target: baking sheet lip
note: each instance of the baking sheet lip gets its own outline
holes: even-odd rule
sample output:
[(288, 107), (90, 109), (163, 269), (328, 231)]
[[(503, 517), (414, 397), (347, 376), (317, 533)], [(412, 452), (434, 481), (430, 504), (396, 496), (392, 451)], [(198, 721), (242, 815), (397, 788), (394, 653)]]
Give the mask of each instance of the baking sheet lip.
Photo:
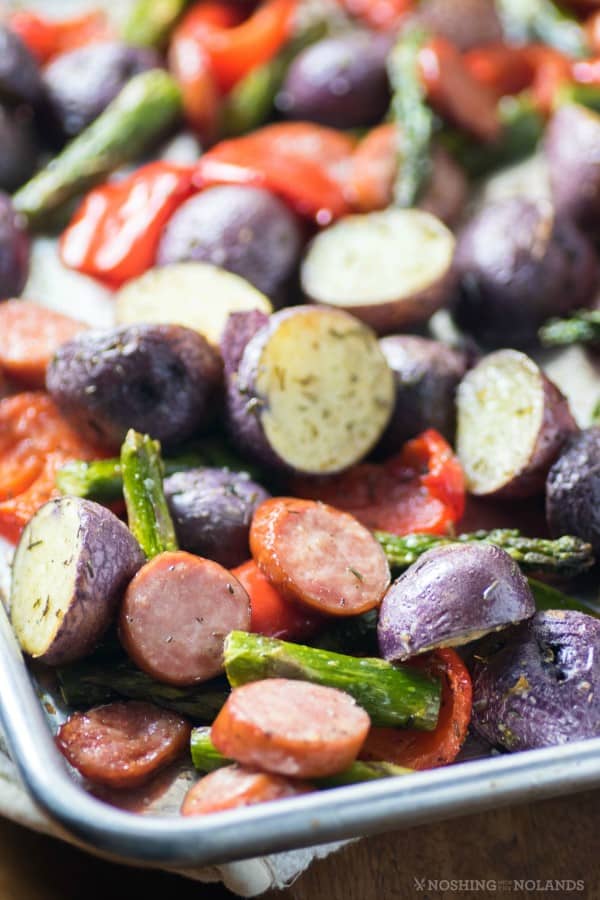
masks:
[(91, 796), (69, 776), (66, 763), (56, 747), (23, 658), (18, 651), (4, 609), (0, 609), (0, 721), (13, 759), (32, 798), (61, 828), (91, 848), (126, 862), (183, 867), (211, 865), (414, 825), (517, 802), (581, 790), (600, 785), (600, 738), (549, 748), (461, 763), (453, 766), (367, 784), (351, 786), (229, 812), (189, 819), (135, 814), (116, 809)]

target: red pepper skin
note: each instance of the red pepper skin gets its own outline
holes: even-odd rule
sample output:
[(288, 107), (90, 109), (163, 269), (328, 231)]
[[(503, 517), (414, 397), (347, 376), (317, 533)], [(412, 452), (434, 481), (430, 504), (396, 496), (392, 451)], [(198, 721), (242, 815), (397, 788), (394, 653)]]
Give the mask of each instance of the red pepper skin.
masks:
[(113, 34), (105, 15), (100, 9), (73, 18), (58, 20), (50, 20), (30, 11), (22, 10), (12, 14), (8, 21), (9, 26), (22, 40), (39, 63), (44, 64), (60, 54), (99, 40), (109, 39)]
[(396, 29), (404, 17), (413, 11), (415, 7), (415, 0), (339, 0), (340, 4), (350, 15), (360, 19), (373, 29), (387, 31)]
[(164, 162), (154, 162), (140, 168), (132, 175), (120, 181), (112, 182), (93, 190), (86, 197), (60, 240), (60, 256), (65, 265), (102, 280), (115, 287), (142, 274), (154, 264), (158, 243), (164, 226), (177, 207), (192, 194), (191, 169)]
[(240, 18), (239, 12), (230, 5), (212, 0), (205, 0), (194, 5), (184, 17), (173, 36), (174, 47), (181, 41), (190, 40), (196, 42), (207, 54), (217, 85), (221, 91), (226, 92), (230, 90), (255, 67), (267, 62), (274, 56), (289, 37), (293, 16), (298, 0), (264, 0), (251, 15), (244, 19)]

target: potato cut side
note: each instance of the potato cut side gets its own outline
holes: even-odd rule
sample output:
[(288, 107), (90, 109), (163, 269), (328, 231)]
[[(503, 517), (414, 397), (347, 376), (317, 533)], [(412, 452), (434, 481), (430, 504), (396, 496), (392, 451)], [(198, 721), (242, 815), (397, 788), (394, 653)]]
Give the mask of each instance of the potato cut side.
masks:
[(536, 445), (543, 425), (545, 402), (544, 380), (538, 366), (525, 354), (512, 350), (501, 350), (485, 358), (463, 378), (458, 391), (457, 452), (465, 473), (468, 491), (476, 495), (487, 495), (500, 490), (526, 470), (535, 453)]
[(316, 301), (344, 308), (377, 305), (411, 299), (441, 282), (448, 274), (454, 254), (455, 242), (453, 235), (442, 222), (428, 212), (412, 209), (408, 210), (393, 210), (347, 217), (319, 234), (313, 242), (302, 267), (302, 285), (307, 296)]
[(265, 343), (256, 368), (256, 395), (264, 400), (261, 422), (269, 444), (286, 464), (299, 471), (310, 473), (329, 473), (341, 470), (361, 460), (378, 440), (389, 420), (394, 402), (393, 377), (373, 332), (351, 316), (338, 311), (305, 307), (282, 319)]
[(125, 285), (119, 292), (116, 299), (116, 309), (117, 321), (122, 324), (141, 323), (177, 324), (198, 331), (214, 344), (218, 344), (230, 313), (257, 309), (269, 315), (273, 311), (269, 299), (244, 279), (209, 263), (195, 262), (185, 262), (152, 269)]
[(82, 539), (78, 506), (65, 498), (59, 507), (53, 503), (49, 503), (38, 512), (25, 528), (14, 558), (11, 597), (11, 617), (13, 628), (23, 651), (33, 657), (43, 656), (52, 643), (76, 595), (76, 584), (79, 554)]

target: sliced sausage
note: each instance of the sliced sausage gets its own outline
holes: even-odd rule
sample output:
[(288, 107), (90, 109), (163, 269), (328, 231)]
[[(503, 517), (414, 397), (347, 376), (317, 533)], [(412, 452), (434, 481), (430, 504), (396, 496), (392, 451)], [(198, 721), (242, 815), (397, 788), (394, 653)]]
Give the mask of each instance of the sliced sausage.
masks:
[(189, 744), (191, 729), (187, 721), (176, 714), (145, 702), (131, 701), (112, 703), (94, 708), (86, 713), (76, 712), (61, 726), (56, 739), (58, 747), (70, 764), (91, 781), (114, 788), (125, 789), (137, 787), (149, 780), (155, 773), (179, 757)]
[(234, 765), (218, 769), (201, 779), (188, 791), (181, 808), (181, 815), (192, 816), (228, 810), (301, 795), (313, 790), (311, 785), (298, 781), (293, 781), (282, 776), (255, 771)]
[(289, 498), (274, 498), (263, 503), (255, 513), (250, 533), (251, 552), (258, 565), (272, 583), (283, 595), (326, 614), (341, 616), (358, 615), (378, 606), (390, 582), (390, 571), (385, 555), (373, 535), (351, 515), (319, 502)]
[(215, 562), (180, 551), (162, 554), (143, 566), (128, 587), (121, 610), (119, 629), (121, 640), (128, 654), (141, 669), (159, 681), (182, 686), (189, 685), (212, 678), (222, 670), (224, 637), (232, 630), (250, 630), (250, 601), (247, 593), (231, 573)]
[(287, 776), (303, 778), (323, 777), (343, 771), (355, 760), (369, 731), (370, 717), (349, 695), (336, 689), (301, 681), (284, 679), (268, 679), (244, 685), (233, 690), (211, 728), (211, 739), (220, 752), (242, 764)]

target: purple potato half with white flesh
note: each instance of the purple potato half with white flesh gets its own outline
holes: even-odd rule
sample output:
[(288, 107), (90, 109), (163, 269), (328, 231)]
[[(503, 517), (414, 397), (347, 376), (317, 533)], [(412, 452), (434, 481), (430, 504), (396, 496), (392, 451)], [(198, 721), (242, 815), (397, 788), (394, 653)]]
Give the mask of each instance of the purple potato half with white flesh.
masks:
[(247, 474), (232, 472), (226, 469), (201, 468), (173, 474), (164, 481), (164, 489), (180, 546), (184, 550), (217, 562), (228, 569), (238, 566), (250, 557), (249, 540), (250, 525), (256, 508), (271, 495), (261, 486), (252, 480)]
[(14, 557), (10, 600), (12, 625), (22, 650), (28, 655), (50, 665), (60, 665), (83, 658), (92, 651), (113, 621), (117, 606), (129, 582), (144, 563), (145, 558), (137, 541), (125, 525), (108, 509), (93, 502), (76, 497), (61, 497), (46, 504), (34, 515), (23, 532)]
[(506, 552), (494, 546), (482, 543), (469, 545), (449, 545), (428, 551), (391, 585), (383, 599), (378, 622), (378, 639), (381, 656), (389, 662), (402, 661), (438, 647), (461, 646), (485, 635), (530, 618), (535, 613), (535, 602), (526, 580), (517, 565)]
[(529, 356), (515, 350), (500, 350), (485, 357), (464, 377), (457, 391), (457, 453), (464, 471), (468, 491), (478, 497), (523, 498), (543, 493), (546, 476), (568, 438), (578, 430), (566, 399)]
[(334, 474), (362, 460), (380, 438), (390, 418), (394, 402), (393, 376), (373, 332), (356, 318), (339, 310), (313, 306), (299, 306), (276, 313), (246, 344), (236, 373), (228, 372), (227, 408), (230, 430), (237, 445), (257, 461), (280, 468), (309, 474)]
[(570, 439), (557, 460), (549, 471), (546, 483), (546, 513), (548, 525), (552, 535), (573, 534), (591, 543), (596, 554), (600, 554), (600, 427), (594, 427), (581, 432)]
[(473, 693), (473, 712), (472, 727), (491, 744), (512, 751), (526, 750), (562, 744), (600, 736), (600, 620), (576, 611), (548, 611), (538, 613), (528, 622), (482, 641), (474, 650), (472, 663)]

